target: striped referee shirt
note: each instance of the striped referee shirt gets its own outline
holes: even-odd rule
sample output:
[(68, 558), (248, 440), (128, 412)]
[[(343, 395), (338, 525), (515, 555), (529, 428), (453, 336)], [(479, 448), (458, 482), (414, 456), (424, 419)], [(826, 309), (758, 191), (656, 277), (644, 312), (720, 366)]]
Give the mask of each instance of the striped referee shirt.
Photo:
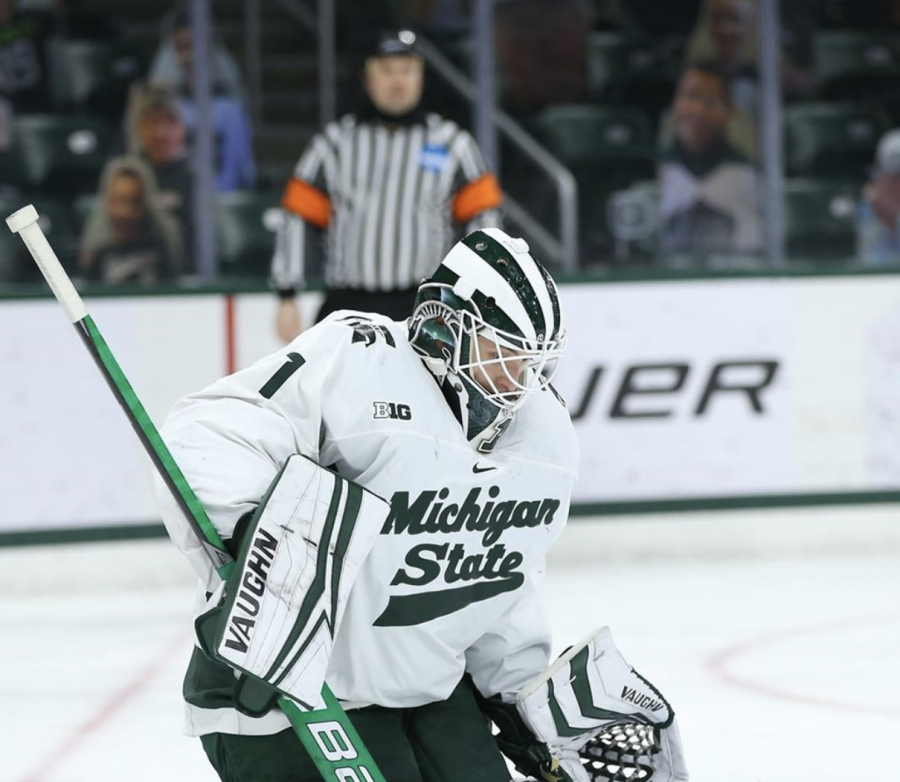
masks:
[(282, 206), (286, 218), (277, 238), (272, 265), (272, 284), (280, 291), (303, 287), (309, 253), (324, 230), (325, 280), (327, 288), (358, 288), (374, 292), (413, 288), (432, 273), (455, 240), (455, 234), (498, 225), (502, 196), (496, 178), (488, 171), (473, 137), (453, 122), (432, 113), (411, 125), (388, 126), (379, 121), (359, 121), (352, 113), (329, 125), (314, 137), (300, 159), (284, 191)]

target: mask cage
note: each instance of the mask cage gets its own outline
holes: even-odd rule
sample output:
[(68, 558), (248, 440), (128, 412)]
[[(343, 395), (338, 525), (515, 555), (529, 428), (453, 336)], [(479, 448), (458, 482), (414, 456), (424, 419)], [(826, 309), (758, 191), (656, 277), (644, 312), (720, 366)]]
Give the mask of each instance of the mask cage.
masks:
[(469, 339), (458, 339), (453, 359), (454, 369), (461, 374), (465, 373), (487, 400), (508, 411), (513, 411), (522, 406), (532, 393), (545, 387), (552, 381), (565, 348), (565, 337), (547, 340), (540, 334), (535, 342), (492, 327), (476, 314), (463, 310), (458, 313), (459, 328)]

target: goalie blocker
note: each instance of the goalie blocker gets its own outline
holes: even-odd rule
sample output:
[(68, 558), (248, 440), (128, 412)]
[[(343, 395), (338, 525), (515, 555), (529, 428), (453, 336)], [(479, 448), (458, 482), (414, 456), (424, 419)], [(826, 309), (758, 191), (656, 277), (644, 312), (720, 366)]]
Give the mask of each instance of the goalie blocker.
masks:
[(499, 728), (498, 742), (502, 750), (523, 773), (551, 782), (570, 780), (581, 782), (684, 782), (688, 777), (674, 712), (659, 691), (628, 664), (614, 644), (609, 628), (604, 626), (567, 651), (543, 674), (520, 690), (513, 705), (492, 699), (485, 708)]
[(289, 458), (258, 506), (240, 540), (236, 567), (228, 581), (212, 598), (222, 602), (196, 619), (197, 636), (205, 654), (241, 672), (235, 693), (236, 707), (248, 716), (260, 716), (273, 707), (280, 692), (307, 709), (322, 709), (321, 692), (333, 644), (352, 585), (389, 512), (387, 501), (301, 455)]

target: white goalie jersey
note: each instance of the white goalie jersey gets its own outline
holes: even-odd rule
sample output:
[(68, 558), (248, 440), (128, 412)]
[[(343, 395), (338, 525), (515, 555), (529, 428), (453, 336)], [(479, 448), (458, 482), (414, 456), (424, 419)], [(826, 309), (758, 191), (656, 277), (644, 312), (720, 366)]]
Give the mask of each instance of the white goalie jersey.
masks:
[[(374, 315), (346, 311), (336, 313), (277, 353), (178, 402), (160, 432), (222, 538), (230, 539), (240, 518), (253, 511), (288, 458), (301, 453), (389, 501), (391, 509), (356, 577), (333, 646), (325, 679), (337, 697), (350, 706), (374, 704), (390, 707), (411, 707), (446, 699), (467, 671), (483, 695), (512, 694), (548, 667), (551, 642), (541, 589), (546, 552), (566, 523), (578, 459), (575, 435), (566, 409), (550, 386), (534, 394), (489, 454), (478, 454), (469, 443), (437, 383), (408, 342), (405, 325)], [(274, 733), (290, 726), (278, 710), (256, 720), (229, 709), (208, 710), (189, 705), (189, 732)], [(174, 502), (162, 490), (163, 518), (170, 533), (200, 575), (204, 592), (214, 592), (220, 581)]]

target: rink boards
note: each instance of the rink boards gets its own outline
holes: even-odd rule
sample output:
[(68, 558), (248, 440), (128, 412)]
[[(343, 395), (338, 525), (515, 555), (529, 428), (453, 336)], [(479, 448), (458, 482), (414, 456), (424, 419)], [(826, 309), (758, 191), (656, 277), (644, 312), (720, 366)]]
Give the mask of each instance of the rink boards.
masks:
[[(789, 504), (793, 502), (894, 500), (900, 495), (900, 276), (869, 275), (565, 285), (562, 294), (570, 342), (555, 385), (568, 402), (581, 448), (581, 479), (574, 494), (579, 513), (692, 506)], [(157, 520), (149, 464), (80, 342), (54, 301), (47, 299), (0, 300), (0, 533), (153, 525)], [(268, 293), (234, 295), (196, 293), (88, 299), (88, 308), (149, 413), (158, 424), (177, 398), (279, 347), (272, 329), (275, 301)], [(313, 313), (318, 293), (303, 299), (308, 317)]]

